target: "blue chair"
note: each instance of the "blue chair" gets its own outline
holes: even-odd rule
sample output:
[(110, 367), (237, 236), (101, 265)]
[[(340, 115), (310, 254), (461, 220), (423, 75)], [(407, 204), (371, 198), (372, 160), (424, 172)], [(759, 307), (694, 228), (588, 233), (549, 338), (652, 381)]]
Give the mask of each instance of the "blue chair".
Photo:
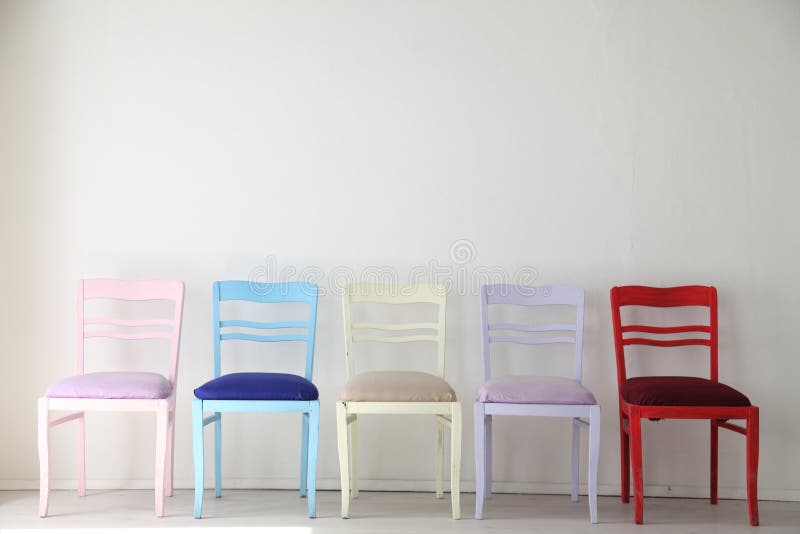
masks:
[[(302, 414), (302, 436), (300, 496), (308, 496), (308, 515), (313, 519), (316, 515), (316, 477), (318, 446), (319, 410), (318, 390), (311, 381), (313, 364), (318, 288), (315, 284), (303, 282), (275, 283), (257, 283), (245, 281), (217, 281), (213, 286), (214, 379), (196, 389), (192, 407), (195, 474), (195, 494), (194, 517), (199, 519), (202, 513), (204, 480), (204, 456), (203, 427), (214, 422), (215, 438), (215, 496), (221, 497), (221, 432), (222, 412), (296, 412)], [(305, 376), (279, 373), (243, 373), (221, 374), (221, 342), (226, 340), (242, 340), (260, 342), (305, 342), (307, 346)], [(258, 322), (239, 320), (220, 320), (220, 303), (224, 301), (245, 301), (261, 303), (284, 303), (297, 302), (310, 304), (308, 321), (276, 322)], [(305, 329), (304, 334), (259, 335), (237, 331), (223, 333), (222, 329), (231, 327), (241, 329)], [(204, 412), (214, 412), (205, 418)]]

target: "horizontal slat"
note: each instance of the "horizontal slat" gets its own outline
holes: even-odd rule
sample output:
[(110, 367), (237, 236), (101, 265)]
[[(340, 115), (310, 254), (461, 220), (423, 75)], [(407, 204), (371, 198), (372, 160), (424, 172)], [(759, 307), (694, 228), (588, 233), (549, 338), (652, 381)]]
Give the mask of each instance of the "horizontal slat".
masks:
[(95, 332), (84, 332), (84, 338), (91, 338), (98, 337), (131, 340), (156, 339), (173, 339), (173, 333), (169, 332), (148, 332), (126, 333), (102, 331), (97, 331)]
[(151, 326), (168, 326), (172, 327), (175, 321), (166, 319), (162, 320), (131, 320), (107, 318), (88, 318), (84, 320), (84, 324), (105, 324), (109, 325), (130, 327)]
[(399, 324), (395, 323), (373, 323), (368, 322), (364, 323), (352, 323), (352, 329), (367, 329), (391, 331), (403, 331), (425, 329), (438, 329), (438, 323), (403, 323)]
[(575, 338), (569, 337), (558, 337), (536, 338), (530, 338), (518, 336), (489, 336), (489, 343), (505, 342), (527, 344), (533, 345), (542, 344), (565, 343), (575, 343)]
[(318, 410), (319, 400), (305, 401), (296, 401), (274, 400), (270, 401), (252, 400), (203, 400), (203, 410), (207, 411), (222, 412), (257, 413), (271, 412), (276, 413), (298, 412), (303, 413), (308, 413), (316, 405)]
[(657, 340), (645, 338), (630, 338), (622, 340), (623, 346), (632, 345), (644, 345), (662, 347), (670, 347), (683, 346), (700, 345), (709, 346), (711, 345), (711, 341), (707, 339), (689, 339), (667, 340)]
[(572, 324), (551, 324), (534, 326), (510, 323), (496, 323), (488, 325), (489, 330), (506, 330), (513, 331), (536, 332), (567, 331), (576, 331), (576, 325)]
[(713, 294), (715, 299), (715, 288), (708, 286), (690, 286), (668, 287), (663, 288), (643, 286), (623, 286), (613, 288), (612, 292), (616, 294), (618, 306), (626, 306), (630, 305), (637, 306), (666, 307), (691, 306), (710, 306)]
[(628, 332), (637, 332), (644, 333), (665, 334), (694, 332), (700, 332), (711, 333), (711, 327), (704, 325), (691, 325), (668, 327), (660, 327), (644, 325), (628, 325), (622, 327), (621, 330), (623, 333)]
[(422, 341), (428, 341), (435, 342), (439, 341), (439, 337), (431, 335), (408, 335), (404, 336), (395, 336), (391, 337), (381, 336), (353, 336), (353, 342), (369, 342), (392, 343), (398, 343)]
[(229, 320), (225, 321), (220, 321), (220, 328), (231, 327), (241, 327), (259, 329), (273, 329), (296, 328), (309, 328), (309, 324), (306, 322), (273, 322), (269, 323), (249, 321), (239, 320)]
[(307, 335), (302, 335), (290, 334), (284, 335), (266, 336), (243, 333), (225, 333), (220, 335), (220, 340), (241, 340), (261, 342), (272, 342), (295, 341), (307, 341), (309, 336)]

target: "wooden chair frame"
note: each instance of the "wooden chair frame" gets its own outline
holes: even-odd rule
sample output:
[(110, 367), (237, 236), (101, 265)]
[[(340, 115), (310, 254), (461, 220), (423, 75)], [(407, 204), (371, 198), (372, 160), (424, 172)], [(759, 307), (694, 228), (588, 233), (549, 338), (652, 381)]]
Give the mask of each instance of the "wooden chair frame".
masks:
[[(687, 286), (663, 288), (640, 286), (613, 287), (610, 293), (619, 388), (627, 380), (625, 353), (625, 347), (632, 345), (671, 347), (696, 345), (709, 347), (710, 359), (710, 379), (718, 382), (718, 329), (716, 288), (709, 286)], [(660, 406), (627, 404), (620, 394), (619, 403), (621, 453), (621, 501), (627, 503), (630, 496), (630, 470), (633, 469), (635, 523), (643, 523), (644, 493), (642, 455), (642, 419), (710, 419), (710, 500), (713, 505), (718, 503), (718, 429), (723, 428), (744, 435), (746, 439), (746, 471), (748, 508), (751, 526), (759, 525), (757, 490), (759, 436), (759, 408), (755, 406)], [(642, 325), (622, 325), (620, 308), (625, 306), (661, 307), (700, 306), (709, 308), (709, 324), (665, 327)], [(708, 338), (654, 339), (646, 337), (624, 337), (626, 333), (653, 334), (704, 333)], [(745, 427), (729, 423), (731, 419), (745, 420)]]
[[(156, 445), (154, 485), (155, 489), (155, 512), (158, 517), (164, 516), (164, 496), (173, 496), (175, 404), (181, 327), (184, 295), (184, 284), (175, 280), (149, 280), (137, 281), (106, 279), (84, 279), (77, 283), (77, 375), (84, 375), (84, 342), (86, 338), (102, 337), (124, 340), (167, 339), (170, 343), (170, 367), (169, 380), (172, 392), (164, 399), (50, 398), (46, 396), (38, 398), (38, 444), (40, 467), (40, 494), (39, 517), (46, 517), (48, 512), (50, 480), (50, 429), (70, 421), (76, 421), (78, 425), (77, 458), (78, 479), (77, 477), (78, 496), (86, 496), (85, 437), (85, 412), (92, 411), (156, 412)], [(173, 318), (165, 320), (128, 320), (109, 318), (85, 318), (84, 313), (84, 302), (90, 299), (104, 299), (128, 301), (169, 300), (174, 302)], [(149, 327), (169, 327), (168, 331), (148, 331), (120, 332), (112, 330), (98, 331), (86, 330), (86, 325), (105, 325), (111, 327), (129, 327), (138, 329)], [(50, 419), (50, 411), (73, 411), (69, 414), (56, 419)]]
[[(437, 375), (444, 379), (445, 365), (445, 335), (446, 297), (444, 287), (423, 284), (418, 286), (384, 288), (379, 286), (354, 284), (348, 287), (343, 299), (346, 368), (348, 381), (355, 373), (355, 355), (354, 345), (361, 342), (396, 343), (423, 341), (437, 343)], [(349, 517), (350, 498), (357, 498), (359, 493), (357, 464), (358, 452), (358, 414), (422, 414), (435, 415), (437, 423), (437, 442), (435, 466), (436, 498), (443, 498), (444, 444), (444, 430), (446, 426), (451, 430), (451, 502), (453, 519), (460, 519), (460, 482), (462, 415), (460, 402), (370, 402), (338, 401), (336, 406), (338, 443), (341, 483), (341, 518)], [(351, 319), (351, 304), (360, 302), (395, 305), (422, 303), (438, 305), (438, 320), (433, 323), (353, 323)], [(372, 330), (396, 334), (394, 335), (361, 335), (353, 331)], [(405, 331), (432, 330), (435, 334), (404, 334)]]

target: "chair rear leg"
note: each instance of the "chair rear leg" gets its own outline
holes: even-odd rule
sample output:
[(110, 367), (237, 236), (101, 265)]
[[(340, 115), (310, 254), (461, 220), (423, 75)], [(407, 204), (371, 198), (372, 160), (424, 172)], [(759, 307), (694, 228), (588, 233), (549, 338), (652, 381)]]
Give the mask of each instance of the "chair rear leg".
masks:
[(580, 453), (580, 433), (581, 431), (580, 424), (577, 419), (572, 419), (572, 459), (571, 488), (571, 498), (572, 502), (578, 502), (579, 473), (580, 461), (579, 455)]
[(164, 504), (165, 472), (167, 451), (168, 429), (168, 409), (166, 401), (161, 401), (156, 414), (156, 447), (155, 470), (154, 482), (155, 490), (155, 501), (156, 517), (164, 517)]
[(491, 499), (493, 494), (492, 488), (493, 472), (493, 415), (488, 415), (485, 419), (485, 430), (486, 434), (485, 445), (486, 451), (485, 470), (486, 474), (485, 479), (485, 499)]
[(169, 411), (168, 420), (167, 443), (165, 477), (165, 494), (168, 498), (173, 496), (174, 476), (174, 446), (175, 424), (175, 410), (173, 409)]
[(630, 412), (629, 425), (630, 453), (632, 462), (634, 493), (634, 509), (635, 521), (638, 525), (643, 523), (643, 473), (642, 450), (641, 420), (638, 408), (633, 407)]
[(341, 487), (341, 518), (349, 518), (350, 488), (349, 459), (347, 418), (346, 407), (343, 402), (337, 402), (336, 406), (337, 420), (337, 432)]
[(591, 523), (597, 523), (597, 513), (598, 471), (600, 447), (601, 423), (601, 407), (598, 405), (590, 407), (589, 428), (589, 457), (588, 486), (590, 513), (590, 519)]
[(308, 463), (309, 424), (309, 414), (307, 413), (302, 414), (301, 427), (301, 462), (300, 485), (299, 493), (301, 497), (305, 497), (307, 493)]
[(40, 469), (40, 490), (39, 513), (39, 517), (46, 517), (48, 512), (49, 492), (50, 481), (49, 472), (50, 465), (49, 442), (49, 411), (48, 400), (46, 397), (38, 398), (38, 446)]
[(759, 407), (750, 407), (747, 421), (746, 438), (747, 486), (748, 508), (751, 525), (755, 526), (759, 525), (758, 501), (757, 492), (759, 449)]
[(76, 420), (77, 424), (77, 475), (78, 494), (81, 498), (86, 495), (86, 475), (85, 452), (85, 412), (82, 412), (80, 417)]
[(459, 401), (451, 403), (451, 490), (452, 512), (453, 519), (460, 519), (461, 515), (460, 500), (460, 481), (461, 459), (462, 419), (461, 405)]
[(486, 455), (485, 446), (486, 437), (485, 432), (485, 404), (477, 401), (474, 408), (475, 413), (474, 420), (474, 438), (475, 442), (474, 446), (476, 473), (475, 519), (483, 519), (484, 500), (486, 483), (485, 478)]
[(630, 495), (630, 447), (629, 428), (626, 432), (625, 424), (628, 420), (622, 411), (620, 411), (619, 431), (620, 433), (620, 457), (621, 479), (621, 501), (628, 504)]
[(712, 419), (710, 423), (710, 500), (711, 504), (718, 504), (718, 439), (719, 429), (717, 420)]
[(354, 415), (353, 419), (349, 426), (350, 430), (350, 440), (349, 444), (351, 457), (350, 462), (350, 475), (351, 479), (350, 484), (350, 494), (351, 498), (355, 499), (359, 496), (358, 463), (358, 456), (359, 452), (358, 443), (358, 416)]

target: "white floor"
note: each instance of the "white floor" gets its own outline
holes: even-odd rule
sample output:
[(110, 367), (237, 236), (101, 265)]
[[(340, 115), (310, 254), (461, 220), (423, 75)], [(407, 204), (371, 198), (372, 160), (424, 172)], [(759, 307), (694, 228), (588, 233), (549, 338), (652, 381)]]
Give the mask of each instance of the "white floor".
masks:
[(224, 527), (225, 532), (237, 532), (230, 527), (261, 527), (257, 531), (296, 534), (360, 532), (403, 533), (488, 532), (497, 533), (543, 532), (552, 533), (708, 533), (769, 532), (800, 533), (800, 502), (760, 502), (761, 527), (756, 530), (748, 525), (746, 502), (729, 500), (714, 506), (701, 499), (650, 498), (645, 501), (645, 526), (638, 526), (632, 523), (632, 504), (622, 504), (618, 497), (601, 497), (598, 504), (600, 525), (589, 525), (586, 497), (576, 504), (564, 495), (536, 495), (496, 494), (486, 505), (484, 521), (473, 520), (474, 494), (462, 494), (463, 520), (451, 520), (449, 495), (440, 501), (429, 493), (363, 492), (351, 505), (351, 520), (339, 519), (339, 491), (318, 491), (318, 519), (312, 520), (305, 517), (306, 501), (291, 491), (228, 490), (221, 499), (214, 499), (213, 492), (206, 492), (204, 519), (192, 519), (192, 490), (176, 490), (174, 497), (168, 498), (165, 518), (154, 518), (153, 491), (128, 490), (123, 491), (90, 491), (88, 497), (78, 498), (75, 491), (54, 491), (51, 496), (50, 517), (43, 519), (37, 518), (38, 493), (33, 491), (0, 491), (0, 530), (11, 533), (16, 529), (110, 528), (187, 528)]

